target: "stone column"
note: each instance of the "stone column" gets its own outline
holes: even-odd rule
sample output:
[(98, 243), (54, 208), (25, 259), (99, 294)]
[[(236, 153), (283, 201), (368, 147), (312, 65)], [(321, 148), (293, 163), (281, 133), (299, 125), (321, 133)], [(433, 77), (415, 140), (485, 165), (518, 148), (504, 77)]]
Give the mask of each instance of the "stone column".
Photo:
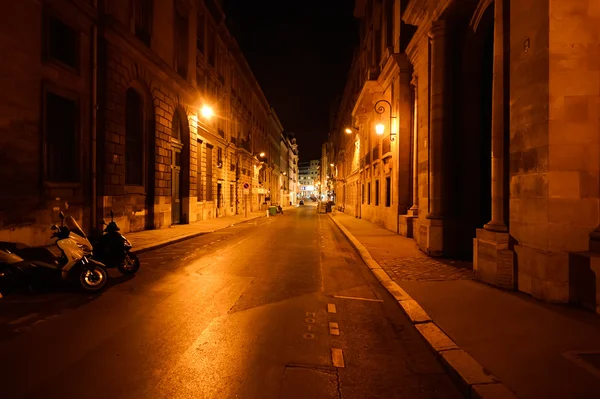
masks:
[(504, 66), (509, 60), (505, 58), (504, 33), (504, 22), (507, 21), (508, 15), (505, 0), (495, 0), (494, 45), (493, 87), (492, 122), (492, 220), (481, 229), (477, 229), (476, 236), (473, 241), (473, 268), (477, 278), (489, 284), (506, 289), (516, 289), (515, 262), (515, 254), (509, 246), (509, 233), (505, 222), (504, 207), (504, 198), (506, 194), (504, 186), (504, 156), (505, 124), (504, 116), (508, 99), (505, 95), (504, 87), (505, 81), (509, 77), (504, 75)]
[(418, 198), (418, 96), (418, 78), (415, 74), (410, 84), (413, 88), (414, 92), (413, 105), (413, 119), (412, 123), (413, 135), (412, 150), (413, 154), (412, 159), (412, 167), (413, 171), (412, 182), (412, 205), (408, 213), (413, 216), (417, 216), (419, 211)]
[(429, 212), (426, 219), (442, 219), (444, 214), (443, 191), (443, 159), (446, 104), (444, 104), (446, 85), (446, 26), (445, 21), (434, 21), (429, 32), (429, 36), (431, 45), (430, 86), (430, 116), (429, 161), (430, 165)]
[(492, 135), (491, 142), (492, 146), (491, 203), (491, 221), (484, 226), (485, 229), (496, 232), (507, 232), (508, 230), (505, 222), (504, 207), (504, 198), (505, 194), (504, 180), (505, 122), (504, 118), (507, 99), (505, 98), (504, 53), (503, 0), (497, 0), (494, 2), (495, 12), (494, 35), (493, 87), (492, 126)]

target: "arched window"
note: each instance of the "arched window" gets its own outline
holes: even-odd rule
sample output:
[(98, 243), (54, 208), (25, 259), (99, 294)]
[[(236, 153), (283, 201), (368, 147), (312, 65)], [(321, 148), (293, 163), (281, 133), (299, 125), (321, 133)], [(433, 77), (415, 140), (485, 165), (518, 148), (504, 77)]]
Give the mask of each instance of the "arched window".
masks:
[(144, 123), (143, 100), (140, 94), (132, 88), (128, 88), (126, 95), (126, 149), (125, 153), (126, 175), (126, 184), (133, 185), (143, 185), (143, 165), (144, 147), (143, 143), (144, 131)]

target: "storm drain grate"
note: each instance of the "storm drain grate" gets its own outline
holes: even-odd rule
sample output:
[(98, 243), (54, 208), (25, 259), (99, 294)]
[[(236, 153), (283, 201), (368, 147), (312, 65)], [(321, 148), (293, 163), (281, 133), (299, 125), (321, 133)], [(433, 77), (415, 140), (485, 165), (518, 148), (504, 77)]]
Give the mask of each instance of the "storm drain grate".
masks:
[(598, 378), (600, 378), (600, 351), (570, 351), (563, 353), (563, 356), (580, 367), (584, 369)]

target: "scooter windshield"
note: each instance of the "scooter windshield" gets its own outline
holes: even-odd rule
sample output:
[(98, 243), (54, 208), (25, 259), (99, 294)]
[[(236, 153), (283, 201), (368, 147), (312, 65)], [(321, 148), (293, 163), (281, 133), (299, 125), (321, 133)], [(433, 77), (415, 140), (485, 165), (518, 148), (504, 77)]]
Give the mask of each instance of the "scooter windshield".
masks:
[(70, 231), (84, 238), (87, 238), (85, 234), (80, 227), (74, 218), (70, 216), (69, 216), (65, 218), (65, 223), (67, 227), (68, 227)]

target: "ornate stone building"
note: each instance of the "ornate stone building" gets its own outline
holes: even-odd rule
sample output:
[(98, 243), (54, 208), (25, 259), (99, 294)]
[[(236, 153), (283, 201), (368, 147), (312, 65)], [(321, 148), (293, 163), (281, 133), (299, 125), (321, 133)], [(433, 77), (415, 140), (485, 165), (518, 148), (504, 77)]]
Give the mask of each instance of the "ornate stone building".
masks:
[(596, 311), (600, 303), (598, 284), (600, 272), (596, 229), (599, 224), (600, 94), (596, 83), (600, 80), (600, 38), (595, 34), (600, 18), (600, 8), (588, 1), (528, 0), (357, 0), (355, 14), (361, 21), (361, 46), (355, 57), (330, 140), (333, 144), (332, 156), (336, 165), (338, 200), (346, 211), (413, 238), (421, 249), (429, 255), (471, 259), (479, 279), (502, 288), (517, 289), (547, 301), (579, 303)]
[[(60, 2), (26, 0), (7, 6), (3, 38), (0, 43), (3, 54), (17, 54), (2, 65), (4, 88), (0, 98), (0, 111), (6, 132), (2, 136), (2, 159), (15, 165), (14, 169), (4, 169), (6, 185), (14, 188), (0, 192), (0, 239), (37, 244), (48, 243), (48, 230), (59, 210), (69, 203), (69, 213), (81, 221), (86, 231), (97, 229), (112, 210), (123, 232), (162, 228), (175, 224), (181, 224), (260, 209), (267, 200), (274, 181), (278, 181), (279, 141), (283, 129), (226, 25), (220, 2), (215, 0), (111, 0)], [(26, 31), (16, 21), (31, 21), (33, 15), (40, 25)]]

